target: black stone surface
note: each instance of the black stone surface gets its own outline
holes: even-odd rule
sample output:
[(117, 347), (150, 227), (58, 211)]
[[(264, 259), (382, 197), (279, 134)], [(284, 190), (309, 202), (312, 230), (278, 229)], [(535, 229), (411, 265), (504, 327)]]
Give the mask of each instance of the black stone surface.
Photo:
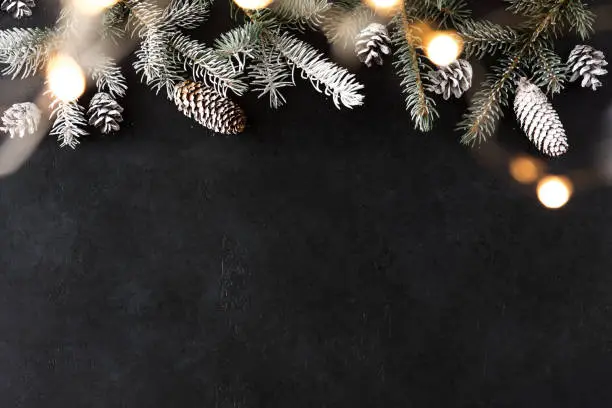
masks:
[[(497, 141), (474, 152), (459, 145), (453, 128), (466, 102), (441, 103), (442, 119), (430, 135), (414, 133), (389, 64), (381, 70), (357, 71), (367, 87), (367, 106), (353, 111), (338, 111), (304, 82), (288, 93), (289, 105), (275, 113), (252, 96), (240, 100), (252, 119), (248, 131), (238, 138), (215, 137), (175, 111), (172, 103), (151, 93), (130, 69), (124, 128), (118, 137), (91, 136), (75, 151), (62, 149), (49, 137), (19, 172), (0, 181), (0, 406), (8, 408), (317, 407), (600, 407), (612, 406), (612, 194), (601, 171), (612, 126), (612, 82), (595, 93), (573, 86), (553, 100), (569, 134), (571, 149), (566, 157), (550, 163), (550, 169), (574, 177), (577, 193), (566, 207), (554, 212), (541, 208), (530, 188), (518, 186), (506, 173), (507, 158), (518, 152), (535, 154), (509, 114), (499, 129)], [(590, 43), (612, 57), (611, 33), (601, 28)], [(220, 32), (227, 20), (215, 16), (201, 38)], [(16, 83), (2, 81), (3, 102)], [(578, 41), (572, 38), (558, 46), (564, 53)], [(42, 5), (36, 11), (51, 17), (50, 6)]]

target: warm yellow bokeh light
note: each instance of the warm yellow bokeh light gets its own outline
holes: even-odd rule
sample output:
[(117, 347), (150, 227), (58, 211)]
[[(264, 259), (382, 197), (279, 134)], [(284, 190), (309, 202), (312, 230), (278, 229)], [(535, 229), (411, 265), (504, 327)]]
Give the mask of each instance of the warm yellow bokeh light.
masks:
[(250, 10), (255, 10), (264, 8), (271, 4), (273, 0), (233, 0), (235, 4), (239, 7), (243, 9)]
[(563, 207), (569, 200), (573, 192), (573, 184), (567, 177), (559, 176), (546, 176), (538, 183), (537, 190), (538, 200), (546, 207), (550, 209), (557, 209)]
[(370, 7), (375, 9), (386, 10), (394, 8), (398, 6), (399, 6), (402, 1), (403, 0), (366, 0), (366, 2)]
[(85, 90), (86, 84), (86, 80), (83, 71), (77, 62), (70, 56), (60, 54), (51, 58), (47, 67), (47, 80), (50, 91), (59, 99), (66, 102), (73, 101), (82, 95)]
[(457, 60), (462, 50), (462, 43), (457, 35), (449, 33), (436, 33), (427, 41), (425, 50), (428, 58), (435, 64), (439, 66), (445, 66)]
[(510, 161), (509, 168), (510, 173), (513, 178), (520, 183), (525, 184), (530, 184), (534, 182), (539, 178), (541, 171), (541, 165), (533, 158), (526, 156), (519, 156), (514, 158)]
[(77, 11), (83, 14), (88, 15), (93, 15), (98, 14), (102, 12), (106, 9), (111, 7), (120, 0), (72, 0), (72, 3)]

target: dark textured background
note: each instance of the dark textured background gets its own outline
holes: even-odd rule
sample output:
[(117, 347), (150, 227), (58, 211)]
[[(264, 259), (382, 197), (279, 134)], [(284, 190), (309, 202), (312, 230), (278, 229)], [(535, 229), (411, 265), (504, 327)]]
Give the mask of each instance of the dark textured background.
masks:
[[(567, 156), (551, 164), (554, 171), (577, 175), (579, 189), (570, 204), (558, 211), (547, 211), (538, 204), (531, 189), (520, 187), (507, 176), (505, 154), (492, 156), (490, 144), (475, 154), (457, 143), (453, 127), (466, 103), (441, 104), (443, 119), (429, 136), (413, 132), (390, 67), (358, 73), (367, 86), (367, 107), (340, 113), (304, 83), (289, 93), (289, 106), (275, 113), (251, 96), (241, 100), (251, 119), (249, 131), (237, 138), (213, 137), (176, 112), (170, 101), (156, 97), (128, 70), (130, 89), (125, 100), (126, 122), (120, 137), (92, 136), (75, 151), (60, 148), (49, 137), (20, 171), (0, 182), (0, 407), (93, 407), (222, 407), (598, 407), (612, 406), (612, 340), (612, 192), (605, 187), (596, 158), (610, 133), (612, 82), (596, 93), (574, 86), (553, 101), (566, 125), (572, 147)], [(497, 134), (502, 151), (534, 153), (509, 116)], [(592, 43), (612, 57), (610, 32), (599, 31)], [(226, 22), (223, 12), (200, 35), (205, 38), (221, 31)], [(35, 10), (42, 16), (53, 14), (47, 5)], [(1, 88), (15, 90), (18, 85), (3, 80)], [(576, 40), (558, 45), (566, 53)]]

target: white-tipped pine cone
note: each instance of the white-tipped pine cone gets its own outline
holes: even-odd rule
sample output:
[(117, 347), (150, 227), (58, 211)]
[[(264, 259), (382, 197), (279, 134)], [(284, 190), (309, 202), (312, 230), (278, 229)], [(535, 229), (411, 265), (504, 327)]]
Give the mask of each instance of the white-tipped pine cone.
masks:
[(452, 93), (457, 99), (472, 86), (473, 69), (471, 65), (467, 60), (459, 59), (446, 66), (441, 67), (437, 70), (430, 73), (428, 77), (430, 83), (427, 87), (429, 90), (438, 94), (442, 94), (445, 100), (449, 99)]
[(378, 23), (371, 23), (358, 34), (355, 40), (355, 53), (359, 60), (367, 66), (371, 67), (373, 61), (379, 65), (383, 65), (383, 56), (391, 54), (390, 39), (387, 28), (383, 25)]
[(514, 109), (518, 121), (521, 127), (527, 136), (535, 145), (540, 151), (549, 156), (556, 157), (565, 153), (568, 149), (568, 144), (565, 131), (557, 113), (547, 99), (546, 95), (535, 85), (530, 82), (525, 78), (521, 78), (518, 84), (516, 95), (514, 102)]
[(567, 62), (568, 68), (571, 74), (570, 81), (571, 83), (582, 77), (581, 87), (590, 87), (594, 90), (603, 85), (598, 77), (606, 74), (608, 72), (603, 67), (608, 64), (602, 51), (599, 51), (587, 45), (577, 45), (571, 52)]
[(105, 92), (98, 92), (93, 96), (88, 110), (89, 124), (100, 129), (103, 134), (106, 134), (120, 130), (120, 124), (123, 120), (122, 115), (123, 109), (111, 95)]
[(201, 83), (188, 80), (176, 85), (174, 93), (174, 99), (179, 111), (183, 112), (187, 117), (194, 119), (203, 126), (218, 133), (227, 134), (237, 134), (244, 131), (246, 124), (246, 117), (243, 111), (239, 106), (229, 99), (221, 95), (212, 88), (208, 87)]
[(3, 0), (0, 6), (1, 10), (11, 14), (15, 18), (20, 19), (24, 17), (28, 17), (32, 15), (32, 8), (36, 6), (34, 0)]
[(1, 130), (9, 134), (11, 138), (19, 137), (22, 138), (27, 135), (33, 134), (38, 128), (40, 120), (42, 115), (40, 109), (34, 103), (28, 102), (23, 103), (18, 103), (13, 105), (2, 114), (1, 120), (3, 125), (0, 129)]

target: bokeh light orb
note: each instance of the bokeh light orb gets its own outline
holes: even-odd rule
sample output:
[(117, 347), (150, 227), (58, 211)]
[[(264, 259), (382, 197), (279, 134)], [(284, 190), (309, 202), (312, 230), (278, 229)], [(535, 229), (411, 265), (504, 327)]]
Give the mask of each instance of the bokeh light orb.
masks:
[(462, 43), (457, 35), (452, 33), (435, 33), (426, 44), (425, 51), (428, 58), (435, 64), (439, 66), (446, 66), (457, 60), (462, 50)]
[(541, 173), (541, 165), (533, 158), (526, 156), (517, 156), (510, 161), (509, 168), (510, 175), (518, 182), (522, 184), (530, 184), (535, 182), (539, 177)]
[(375, 9), (384, 10), (388, 10), (393, 9), (398, 6), (402, 3), (402, 0), (366, 0), (366, 4), (370, 7)]
[(119, 0), (72, 0), (72, 3), (76, 10), (81, 13), (87, 15), (93, 15), (98, 14), (118, 3)]
[(573, 192), (573, 184), (567, 177), (559, 176), (546, 176), (539, 181), (537, 188), (537, 196), (544, 207), (551, 209), (557, 209), (563, 207), (569, 200)]
[(255, 10), (264, 8), (271, 4), (273, 0), (233, 0), (235, 4), (239, 7), (243, 9), (250, 10)]
[(67, 55), (59, 54), (51, 58), (47, 66), (47, 71), (46, 76), (48, 85), (51, 92), (59, 99), (65, 102), (69, 102), (75, 100), (81, 96), (85, 90), (86, 84), (86, 79), (83, 70), (73, 58)]

